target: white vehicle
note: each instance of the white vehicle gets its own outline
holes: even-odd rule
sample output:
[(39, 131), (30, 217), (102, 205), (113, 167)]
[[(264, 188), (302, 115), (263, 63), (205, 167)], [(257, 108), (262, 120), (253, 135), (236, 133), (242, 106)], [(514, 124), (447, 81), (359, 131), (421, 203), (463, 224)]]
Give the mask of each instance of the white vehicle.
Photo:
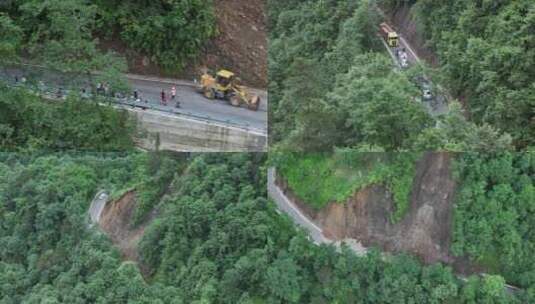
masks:
[(403, 68), (407, 68), (409, 64), (408, 63), (408, 57), (407, 53), (403, 50), (399, 50), (397, 54), (399, 59), (400, 66)]
[(431, 87), (429, 83), (426, 82), (422, 84), (422, 97), (424, 101), (429, 101), (433, 99), (433, 95), (431, 89)]
[(408, 60), (405, 58), (401, 58), (400, 63), (400, 64), (402, 68), (406, 68), (410, 65), (408, 65)]
[(427, 89), (423, 91), (423, 99), (426, 101), (433, 99), (433, 98), (432, 94), (430, 90)]

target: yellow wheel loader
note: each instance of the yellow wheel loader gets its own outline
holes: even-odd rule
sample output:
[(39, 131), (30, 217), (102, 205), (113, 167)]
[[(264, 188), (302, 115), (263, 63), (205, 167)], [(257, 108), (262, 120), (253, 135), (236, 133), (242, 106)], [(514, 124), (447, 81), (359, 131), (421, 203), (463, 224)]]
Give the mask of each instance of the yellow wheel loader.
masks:
[(235, 75), (235, 74), (227, 70), (221, 70), (216, 74), (215, 78), (207, 72), (201, 76), (199, 91), (208, 99), (220, 99), (227, 100), (232, 105), (237, 107), (246, 104), (249, 110), (257, 111), (261, 102), (260, 97), (249, 92), (247, 90), (245, 86), (239, 85), (239, 81)]

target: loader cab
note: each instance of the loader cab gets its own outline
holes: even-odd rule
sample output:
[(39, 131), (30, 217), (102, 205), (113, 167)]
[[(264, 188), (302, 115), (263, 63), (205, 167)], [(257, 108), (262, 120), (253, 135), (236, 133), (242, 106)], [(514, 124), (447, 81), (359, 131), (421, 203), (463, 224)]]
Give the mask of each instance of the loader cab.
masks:
[(388, 35), (387, 40), (387, 44), (391, 47), (398, 47), (398, 36), (396, 32), (389, 32)]
[(216, 74), (216, 78), (215, 80), (217, 84), (220, 88), (222, 90), (227, 90), (230, 86), (232, 83), (234, 79), (234, 73), (231, 72), (226, 70), (221, 70)]

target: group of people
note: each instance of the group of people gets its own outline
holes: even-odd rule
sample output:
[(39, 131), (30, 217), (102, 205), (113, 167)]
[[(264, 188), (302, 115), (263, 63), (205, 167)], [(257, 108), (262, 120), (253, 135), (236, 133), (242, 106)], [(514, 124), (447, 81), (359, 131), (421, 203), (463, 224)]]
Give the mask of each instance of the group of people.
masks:
[[(170, 91), (170, 97), (171, 102), (176, 102), (175, 105), (176, 108), (180, 107), (180, 103), (176, 98), (176, 86), (172, 86), (172, 87)], [(165, 106), (167, 105), (167, 98), (165, 89), (162, 89), (160, 94), (161, 98), (161, 104)]]
[(108, 95), (109, 91), (109, 84), (107, 83), (103, 83), (99, 82), (97, 85), (96, 90), (97, 94), (100, 95)]
[[(99, 82), (96, 87), (96, 91), (97, 95), (104, 95), (109, 96), (110, 92), (110, 87), (109, 83), (105, 82), (106, 83)], [(180, 102), (177, 97), (177, 92), (176, 87), (177, 86), (173, 85), (170, 90), (169, 94), (170, 98), (170, 101), (175, 103), (175, 107), (178, 108), (180, 107)], [(161, 104), (165, 106), (168, 104), (166, 89), (162, 89), (160, 94), (161, 98)], [(136, 89), (133, 92), (133, 99), (137, 102), (142, 102), (141, 92)], [(24, 77), (15, 76), (15, 83), (26, 83), (26, 78)], [(65, 92), (61, 87), (57, 90), (56, 95), (61, 98)], [(40, 80), (39, 85), (40, 87), (44, 87), (44, 83)], [(82, 94), (88, 94), (85, 88), (82, 89)], [(149, 102), (146, 99), (145, 102)]]
[[(180, 107), (180, 102), (177, 97), (177, 95), (176, 86), (172, 86), (172, 87), (169, 93), (170, 97), (170, 101), (175, 103), (175, 107), (178, 108)], [(166, 106), (168, 105), (167, 93), (166, 93), (165, 89), (162, 89), (160, 93), (160, 104)], [(137, 102), (141, 102), (142, 100), (141, 93), (139, 90), (135, 89), (133, 93), (133, 99)], [(149, 102), (146, 99), (145, 102)]]

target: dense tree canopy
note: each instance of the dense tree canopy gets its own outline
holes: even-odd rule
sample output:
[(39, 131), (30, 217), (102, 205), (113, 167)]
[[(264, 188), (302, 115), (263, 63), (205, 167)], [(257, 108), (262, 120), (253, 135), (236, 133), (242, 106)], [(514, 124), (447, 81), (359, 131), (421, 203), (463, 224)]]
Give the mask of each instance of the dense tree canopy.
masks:
[[(270, 92), (270, 141), (281, 149), (297, 151), (329, 151), (337, 147), (347, 147), (359, 149), (366, 147), (389, 151), (410, 150), (492, 151), (527, 147), (534, 137), (533, 130), (533, 84), (529, 72), (519, 72), (515, 89), (496, 91), (497, 83), (488, 81), (502, 77), (501, 70), (485, 74), (484, 69), (473, 68), (463, 62), (446, 64), (439, 70), (423, 70), (419, 67), (398, 71), (386, 54), (376, 33), (380, 20), (374, 3), (366, 0), (356, 1), (327, 1), (308, 0), (304, 1), (270, 1), (270, 50), (269, 54)], [(475, 81), (469, 95), (465, 91), (452, 90), (457, 98), (474, 105), (463, 111), (456, 100), (450, 100), (450, 111), (443, 116), (431, 117), (422, 101), (421, 90), (416, 79), (425, 73), (431, 76), (451, 75), (444, 78), (447, 83), (465, 82), (467, 69), (478, 75), (469, 81)], [(448, 20), (453, 13), (438, 11), (425, 17), (441, 33), (447, 33), (450, 27), (434, 23), (433, 14), (440, 15), (440, 19)], [(485, 85), (492, 87), (484, 90), (483, 82), (476, 79), (488, 75)], [(474, 63), (481, 58), (477, 53), (472, 56)], [(448, 74), (447, 69), (456, 68), (456, 74)], [(444, 4), (433, 4), (429, 1), (421, 1), (439, 7)], [(511, 68), (521, 67), (510, 63)], [(430, 77), (440, 80), (445, 77)], [(463, 58), (447, 53), (451, 57)], [(512, 55), (504, 58), (518, 58)], [(525, 62), (532, 62), (532, 56)], [(534, 39), (520, 35), (525, 39)], [(477, 110), (487, 108), (484, 112)]]
[(133, 140), (135, 125), (128, 113), (89, 101), (76, 96), (71, 96), (64, 102), (45, 100), (24, 89), (15, 89), (0, 85), (0, 147), (0, 151), (74, 150), (107, 151), (120, 151), (133, 149), (134, 145)]
[(535, 270), (533, 252), (535, 245), (533, 230), (535, 226), (535, 157), (534, 153), (514, 154), (486, 155), (468, 154), (462, 155), (457, 163), (457, 174), (461, 188), (456, 199), (453, 251), (458, 255), (466, 254), (492, 271), (503, 274), (508, 280), (529, 288), (531, 293), (535, 293)]
[(207, 39), (215, 35), (215, 21), (212, 2), (207, 0), (145, 1), (133, 0), (129, 1), (71, 0), (18, 0), (0, 3), (0, 27), (3, 35), (10, 34), (10, 39), (1, 39), (0, 52), (12, 53), (22, 46), (26, 51), (23, 55), (28, 59), (33, 59), (57, 69), (87, 73), (93, 71), (112, 70), (125, 71), (126, 67), (125, 61), (112, 52), (103, 52), (100, 42), (104, 40), (113, 40), (122, 39), (130, 49), (149, 56), (157, 64), (169, 70), (180, 70), (187, 60), (194, 58)]
[(418, 23), (420, 33), (428, 40), (427, 44), (439, 57), (442, 72), (446, 77), (444, 83), (453, 94), (460, 97), (464, 100), (473, 120), (477, 123), (487, 123), (512, 135), (515, 145), (522, 149), (535, 143), (535, 126), (533, 118), (535, 113), (535, 8), (531, 0), (486, 1), (465, 0), (445, 1), (419, 0), (415, 1), (389, 0), (383, 1), (386, 7), (393, 9), (405, 4), (413, 5), (413, 13)]
[[(366, 256), (358, 257), (346, 246), (340, 252), (329, 246), (317, 246), (310, 242), (302, 231), (296, 231), (290, 220), (276, 212), (273, 205), (266, 200), (265, 154), (208, 154), (190, 155), (189, 160), (173, 155), (134, 154), (62, 154), (35, 156), (16, 154), (1, 154), (0, 160), (0, 303), (297, 303), (522, 303), (504, 290), (504, 281), (500, 276), (471, 277), (466, 284), (455, 278), (450, 268), (441, 265), (421, 266), (415, 259), (401, 255), (385, 259), (374, 249)], [(143, 192), (162, 182), (164, 188), (150, 208), (157, 208), (159, 215), (150, 222), (138, 247), (141, 263), (149, 270), (142, 275), (136, 262), (123, 262), (105, 235), (88, 226), (87, 211), (93, 195), (100, 189), (108, 189), (114, 198), (132, 187)], [(154, 177), (162, 169), (173, 171), (173, 179)]]
[(117, 29), (117, 33), (130, 48), (148, 54), (153, 61), (168, 70), (179, 70), (190, 60), (195, 58), (205, 41), (216, 34), (214, 13), (212, 0), (178, 0), (168, 1), (160, 0), (156, 1), (136, 0), (122, 1), (94, 0), (99, 9), (97, 13), (98, 31), (105, 35), (111, 35), (110, 28)]

